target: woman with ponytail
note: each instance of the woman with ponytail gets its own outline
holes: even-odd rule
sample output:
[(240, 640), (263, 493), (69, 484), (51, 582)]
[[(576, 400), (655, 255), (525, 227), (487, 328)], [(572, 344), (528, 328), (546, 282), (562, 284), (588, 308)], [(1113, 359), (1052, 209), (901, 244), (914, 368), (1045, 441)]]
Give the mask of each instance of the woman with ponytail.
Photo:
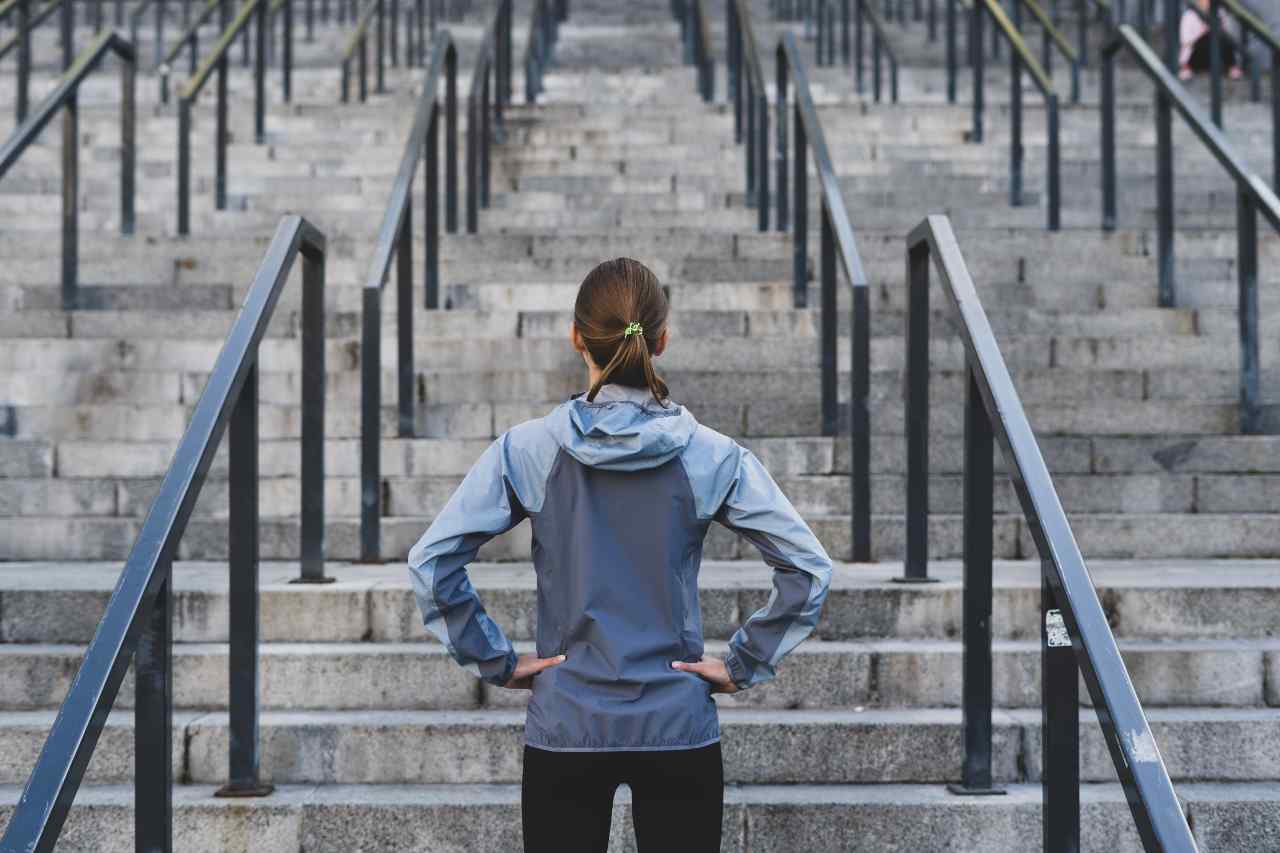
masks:
[[(685, 407), (673, 402), (653, 363), (668, 347), (668, 301), (653, 272), (634, 259), (620, 258), (602, 263), (586, 275), (577, 296), (569, 339), (588, 369), (586, 388), (547, 414), (508, 429), (487, 448), (409, 555), (408, 565), (424, 623), (457, 663), (491, 686), (531, 690), (525, 719), (521, 805), (525, 853), (604, 853), (608, 847), (613, 798), (620, 782), (629, 786), (639, 853), (711, 853), (720, 850), (724, 779), (715, 693), (733, 694), (773, 679), (780, 660), (813, 631), (829, 586), (832, 561), (755, 455), (731, 438), (700, 424)], [(733, 634), (722, 653), (705, 655), (697, 580), (704, 538), (713, 520), (753, 543), (773, 572), (773, 594)], [(482, 544), (529, 518), (538, 595), (534, 652), (518, 655), (503, 631), (488, 615), (465, 571)]]

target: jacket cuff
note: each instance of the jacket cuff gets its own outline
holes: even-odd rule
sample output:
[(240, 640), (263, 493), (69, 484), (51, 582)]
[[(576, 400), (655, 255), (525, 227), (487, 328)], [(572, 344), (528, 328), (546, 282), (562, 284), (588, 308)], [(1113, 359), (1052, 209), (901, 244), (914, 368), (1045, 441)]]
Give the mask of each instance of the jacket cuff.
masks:
[(518, 661), (518, 655), (513, 648), (507, 655), (502, 672), (490, 678), (482, 679), (495, 686), (504, 686), (512, 677)]
[(721, 658), (725, 663), (732, 681), (740, 690), (744, 690), (748, 688), (748, 674), (746, 669), (740, 658), (730, 648)]

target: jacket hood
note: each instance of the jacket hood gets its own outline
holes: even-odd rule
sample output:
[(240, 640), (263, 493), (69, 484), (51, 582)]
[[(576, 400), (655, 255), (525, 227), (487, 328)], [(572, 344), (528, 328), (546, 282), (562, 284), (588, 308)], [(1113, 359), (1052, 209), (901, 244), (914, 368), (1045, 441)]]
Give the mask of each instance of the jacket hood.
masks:
[(604, 384), (593, 402), (587, 402), (585, 393), (562, 404), (547, 416), (547, 424), (558, 444), (576, 460), (589, 467), (621, 471), (641, 470), (662, 465), (682, 452), (692, 439), (698, 423), (686, 408), (667, 399), (665, 407), (659, 405), (648, 390), (615, 384)]

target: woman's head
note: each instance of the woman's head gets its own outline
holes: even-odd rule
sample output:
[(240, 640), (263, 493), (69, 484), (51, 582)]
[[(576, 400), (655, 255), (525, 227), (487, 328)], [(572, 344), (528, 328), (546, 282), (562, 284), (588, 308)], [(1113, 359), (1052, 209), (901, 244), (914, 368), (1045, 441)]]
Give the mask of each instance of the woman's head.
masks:
[(618, 258), (598, 264), (585, 278), (580, 286), (575, 303), (572, 336), (574, 347), (600, 372), (587, 394), (587, 401), (593, 401), (602, 384), (611, 383), (649, 389), (658, 402), (663, 402), (668, 395), (668, 387), (653, 369), (652, 359), (661, 354), (666, 345), (668, 305), (666, 297), (653, 272), (638, 261), (628, 258)]

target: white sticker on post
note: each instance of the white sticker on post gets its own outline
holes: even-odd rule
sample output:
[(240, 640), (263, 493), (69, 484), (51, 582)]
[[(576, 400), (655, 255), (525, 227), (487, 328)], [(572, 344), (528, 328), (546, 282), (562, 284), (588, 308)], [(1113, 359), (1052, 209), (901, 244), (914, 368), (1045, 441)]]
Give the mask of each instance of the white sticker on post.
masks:
[(1045, 612), (1045, 621), (1047, 644), (1049, 648), (1071, 647), (1071, 641), (1060, 610), (1052, 609)]

